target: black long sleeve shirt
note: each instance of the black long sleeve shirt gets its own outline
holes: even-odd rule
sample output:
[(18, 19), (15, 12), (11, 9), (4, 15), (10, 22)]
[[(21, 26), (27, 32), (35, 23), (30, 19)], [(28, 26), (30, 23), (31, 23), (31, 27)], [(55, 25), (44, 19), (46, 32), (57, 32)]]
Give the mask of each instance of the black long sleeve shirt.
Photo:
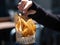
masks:
[(29, 15), (29, 17), (30, 17), (36, 21), (40, 24), (44, 25), (44, 26), (54, 30), (56, 31), (60, 31), (60, 20), (58, 16), (57, 15), (49, 14), (42, 8), (40, 7), (42, 6), (37, 5), (34, 1), (33, 4), (30, 8), (29, 11), (31, 9), (36, 10), (36, 13), (33, 15)]

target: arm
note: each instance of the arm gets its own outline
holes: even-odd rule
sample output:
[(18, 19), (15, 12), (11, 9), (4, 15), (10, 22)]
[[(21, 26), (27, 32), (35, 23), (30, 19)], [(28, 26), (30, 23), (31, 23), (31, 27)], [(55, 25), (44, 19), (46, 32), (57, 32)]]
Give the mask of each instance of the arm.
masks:
[(11, 22), (11, 18), (9, 17), (0, 17), (0, 30), (5, 29), (12, 28), (16, 27), (15, 26), (14, 22)]
[(0, 30), (5, 29), (12, 28), (16, 27), (15, 26), (14, 22), (1, 22), (0, 25)]
[(51, 28), (49, 29), (60, 30), (60, 21), (58, 16), (52, 14), (48, 14), (47, 11), (46, 13), (44, 9), (43, 9), (34, 2), (32, 6), (31, 6), (29, 10), (31, 9), (36, 10), (36, 13), (34, 15), (30, 15), (28, 16), (35, 20), (39, 23), (45, 26), (46, 27)]

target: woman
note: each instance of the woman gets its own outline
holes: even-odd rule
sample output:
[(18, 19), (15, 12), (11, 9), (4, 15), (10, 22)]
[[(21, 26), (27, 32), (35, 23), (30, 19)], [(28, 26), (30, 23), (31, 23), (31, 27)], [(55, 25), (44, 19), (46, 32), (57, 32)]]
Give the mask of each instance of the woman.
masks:
[[(35, 20), (40, 24), (44, 25), (44, 26), (57, 31), (60, 31), (60, 20), (58, 16), (52, 14), (48, 14), (43, 8), (40, 7), (42, 6), (37, 5), (35, 2), (27, 0), (22, 0), (20, 4), (19, 2), (18, 8), (20, 11), (24, 13), (24, 15), (27, 14), (25, 15)], [(33, 12), (33, 13), (32, 14), (32, 12)]]
[[(60, 32), (60, 17), (58, 17), (57, 15), (50, 14), (45, 11), (41, 6), (38, 5), (34, 1), (29, 1), (29, 0), (23, 0), (18, 4), (18, 8), (20, 11), (23, 12), (24, 15), (33, 19), (36, 21), (40, 24), (44, 25), (46, 27), (49, 28), (49, 29), (48, 29), (44, 33), (45, 36), (41, 38), (45, 38), (45, 42), (49, 43), (47, 45), (52, 45), (50, 44), (53, 41), (53, 43), (58, 45), (59, 44), (59, 40), (57, 39), (58, 38), (60, 39), (59, 37), (60, 36), (60, 33), (57, 33)], [(53, 32), (52, 30), (54, 30)], [(55, 31), (57, 31), (56, 33)], [(39, 42), (41, 44), (41, 42)], [(49, 29), (51, 29), (49, 30)], [(54, 38), (52, 39), (52, 38)], [(58, 43), (57, 42), (58, 42)], [(44, 45), (45, 45), (45, 44)]]

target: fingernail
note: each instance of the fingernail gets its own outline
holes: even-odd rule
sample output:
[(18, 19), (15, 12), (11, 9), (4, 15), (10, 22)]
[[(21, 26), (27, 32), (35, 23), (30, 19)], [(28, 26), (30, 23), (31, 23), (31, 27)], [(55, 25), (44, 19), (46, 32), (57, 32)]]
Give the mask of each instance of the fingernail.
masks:
[(25, 13), (25, 11), (22, 12)]
[(20, 5), (22, 3), (20, 2), (17, 4)]

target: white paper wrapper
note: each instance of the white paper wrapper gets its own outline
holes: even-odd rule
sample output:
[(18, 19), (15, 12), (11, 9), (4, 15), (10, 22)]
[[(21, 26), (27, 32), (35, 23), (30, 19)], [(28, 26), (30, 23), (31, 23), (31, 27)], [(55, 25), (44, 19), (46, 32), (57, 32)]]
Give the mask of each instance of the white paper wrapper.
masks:
[(21, 44), (30, 44), (35, 43), (35, 34), (31, 36), (27, 37), (21, 37), (21, 33), (16, 32), (16, 42), (17, 42)]

